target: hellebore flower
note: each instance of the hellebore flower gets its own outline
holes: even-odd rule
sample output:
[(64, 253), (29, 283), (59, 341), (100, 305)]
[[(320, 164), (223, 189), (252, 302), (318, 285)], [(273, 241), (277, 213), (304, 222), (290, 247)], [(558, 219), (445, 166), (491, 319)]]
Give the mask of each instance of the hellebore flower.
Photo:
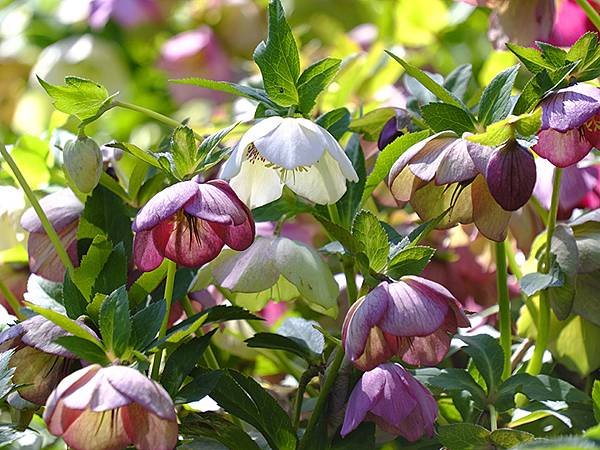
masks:
[[(77, 241), (76, 234), (79, 222), (79, 218), (83, 210), (84, 206), (70, 189), (63, 189), (47, 196), (40, 200), (40, 204), (58, 235), (74, 265), (78, 265), (77, 250)], [(30, 269), (35, 274), (52, 281), (59, 282), (63, 281), (66, 270), (57, 254), (38, 217), (33, 208), (28, 208), (21, 218), (21, 226), (30, 233), (28, 239), (27, 245)]]
[[(596, 31), (595, 25), (589, 20), (583, 9), (573, 0), (562, 0), (559, 4), (554, 25), (550, 36), (547, 42), (553, 45), (563, 47), (570, 47), (584, 34), (589, 31)], [(600, 10), (600, 6), (595, 2), (590, 3), (596, 10)]]
[(405, 276), (400, 281), (391, 283), (383, 282), (365, 296), (358, 300), (347, 313), (343, 326), (342, 339), (346, 354), (356, 367), (362, 370), (369, 370), (396, 355), (409, 364), (414, 365), (436, 365), (445, 357), (450, 345), (450, 333), (456, 333), (458, 327), (466, 327), (470, 325), (458, 302), (449, 291), (437, 283), (415, 276)]
[(285, 117), (269, 117), (258, 122), (245, 133), (222, 168), (221, 177), (230, 180), (231, 187), (251, 209), (268, 203), (281, 197), (284, 185), (302, 197), (319, 204), (331, 204), (337, 202), (346, 191), (346, 180), (357, 182), (358, 177), (350, 161), (339, 144), (329, 132), (318, 125), (306, 119)]
[(338, 311), (337, 300), (339, 289), (330, 270), (318, 253), (306, 245), (283, 237), (258, 237), (246, 251), (238, 253), (225, 251), (214, 261), (201, 270), (198, 276), (198, 282), (193, 289), (201, 289), (209, 284), (214, 283), (230, 291), (232, 301), (255, 312), (264, 308), (268, 300), (285, 301), (302, 297), (311, 308), (323, 314), (336, 317)]
[(363, 374), (351, 393), (346, 409), (341, 435), (343, 438), (360, 425), (365, 420), (370, 420), (374, 422), (385, 431), (395, 435), (399, 435), (412, 442), (416, 441), (425, 435), (431, 437), (434, 433), (434, 425), (438, 412), (437, 403), (429, 391), (417, 380), (399, 364), (387, 363), (379, 366)]
[(386, 122), (383, 127), (378, 138), (378, 146), (379, 150), (383, 150), (388, 145), (392, 143), (397, 138), (403, 135), (410, 124), (411, 120), (410, 116), (405, 109), (397, 108), (393, 117)]
[(163, 387), (131, 367), (117, 366), (104, 367), (94, 364), (78, 371), (64, 378), (48, 399), (43, 417), (51, 434), (62, 437), (68, 446), (76, 450), (108, 450), (124, 448), (133, 444), (138, 450), (172, 450), (177, 443), (178, 427), (173, 402)]
[[(195, 30), (188, 31), (175, 35), (163, 44), (160, 51), (160, 58), (157, 65), (160, 69), (165, 71), (170, 78), (180, 78), (193, 76), (210, 79), (231, 80), (233, 76), (231, 65), (226, 53), (221, 48), (211, 28), (207, 26), (203, 26)], [(183, 103), (194, 98), (203, 97), (218, 101), (223, 99), (223, 94), (215, 91), (199, 89), (193, 86), (171, 83), (169, 89), (178, 103)]]
[(130, 28), (143, 23), (156, 22), (160, 20), (162, 15), (159, 5), (155, 0), (92, 0), (89, 21), (91, 27), (96, 29), (104, 27), (110, 18), (112, 18), (123, 27)]
[[(58, 344), (54, 342), (58, 337), (71, 335), (61, 328), (41, 316), (35, 316), (8, 328), (0, 334), (0, 353), (15, 348), (14, 354), (10, 358), (9, 366), (15, 368), (13, 378), (14, 384), (24, 385), (18, 389), (19, 394), (26, 400), (40, 405), (44, 404), (52, 391), (64, 377), (77, 367), (78, 363), (75, 355)], [(80, 326), (92, 333), (94, 332), (80, 322)]]
[(255, 232), (255, 225), (249, 210), (240, 200), (224, 180), (214, 180), (204, 183), (194, 181), (185, 181), (174, 184), (155, 195), (138, 213), (131, 228), (136, 232), (134, 243), (134, 262), (141, 271), (151, 271), (158, 267), (165, 257), (187, 267), (199, 267), (215, 258), (226, 244), (234, 250), (244, 250), (253, 243)]
[(581, 83), (559, 90), (542, 101), (540, 105), (542, 109), (542, 125), (538, 137), (538, 143), (532, 148), (536, 153), (558, 167), (564, 168), (576, 163), (584, 158), (592, 148), (600, 145), (600, 89), (588, 84)]

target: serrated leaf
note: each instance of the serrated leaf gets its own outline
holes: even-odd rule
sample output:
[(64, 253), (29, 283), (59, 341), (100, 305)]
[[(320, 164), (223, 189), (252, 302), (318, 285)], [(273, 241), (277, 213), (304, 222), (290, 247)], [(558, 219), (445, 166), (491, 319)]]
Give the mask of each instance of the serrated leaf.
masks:
[(9, 366), (10, 359), (15, 351), (13, 348), (9, 350), (0, 353), (0, 399), (4, 399), (13, 389), (12, 377), (16, 368)]
[(464, 112), (464, 110), (455, 106), (444, 103), (438, 103), (434, 102), (422, 106), (421, 109), (422, 116), (433, 131), (438, 132), (450, 130), (455, 132), (460, 135), (465, 132), (473, 132), (475, 128), (470, 116)]
[(389, 261), (386, 273), (389, 276), (396, 279), (406, 275), (419, 275), (425, 268), (435, 253), (435, 249), (427, 246), (416, 246), (405, 248), (396, 253), (394, 257)]
[(471, 64), (464, 64), (457, 67), (445, 78), (443, 86), (445, 88), (456, 96), (460, 100), (464, 100), (468, 85), (472, 77), (472, 68)]
[(352, 228), (352, 234), (357, 240), (363, 244), (364, 248), (364, 252), (368, 257), (370, 266), (374, 271), (379, 272), (386, 266), (389, 252), (389, 243), (387, 238), (387, 234), (377, 218), (370, 211), (362, 210), (357, 215), (354, 220)]
[(97, 235), (93, 240), (88, 252), (83, 257), (79, 266), (73, 273), (72, 280), (87, 301), (91, 301), (92, 295), (92, 288), (97, 278), (107, 261), (112, 251), (112, 243), (106, 239), (103, 235)]
[(100, 309), (99, 320), (100, 331), (107, 350), (112, 351), (118, 357), (122, 356), (128, 347), (131, 334), (131, 325), (129, 313), (129, 305), (126, 288), (122, 286), (111, 293), (104, 301)]
[(481, 426), (469, 423), (458, 423), (439, 427), (438, 429), (439, 439), (446, 448), (450, 450), (468, 450), (488, 447), (488, 440), (490, 433), (488, 430)]
[(105, 145), (108, 147), (120, 149), (130, 154), (152, 166), (157, 168), (162, 169), (162, 167), (153, 153), (145, 151), (135, 145), (130, 143), (117, 142), (113, 142)]
[(271, 101), (264, 90), (251, 87), (223, 81), (217, 81), (193, 77), (169, 81), (179, 84), (185, 84), (226, 93), (239, 97), (244, 97), (259, 102), (264, 103), (270, 107), (277, 108), (277, 105)]
[(515, 54), (527, 69), (533, 73), (537, 73), (547, 69), (553, 70), (554, 68), (547, 60), (543, 58), (541, 53), (538, 49), (531, 47), (523, 47), (513, 43), (507, 43), (506, 46), (511, 52)]
[(237, 122), (211, 135), (204, 139), (198, 148), (196, 156), (197, 165), (196, 166), (194, 172), (205, 171), (211, 168), (219, 162), (223, 158), (227, 155), (227, 151), (218, 148), (219, 142), (240, 124)]
[(553, 69), (562, 67), (566, 64), (567, 52), (560, 48), (547, 43), (537, 41), (536, 44), (540, 48), (542, 57), (550, 64)]
[(152, 342), (159, 330), (166, 312), (166, 304), (164, 299), (154, 302), (135, 314), (132, 318), (131, 342), (133, 347), (139, 350), (143, 349)]
[(484, 334), (472, 336), (465, 336), (461, 335), (456, 337), (468, 345), (462, 348), (472, 359), (474, 364), (483, 378), (486, 384), (488, 394), (495, 392), (500, 383), (501, 377), (503, 371), (504, 361), (503, 351), (496, 339)]
[(65, 77), (65, 86), (59, 86), (53, 85), (37, 77), (38, 81), (53, 100), (54, 107), (62, 112), (76, 116), (81, 120), (93, 117), (98, 113), (100, 109), (110, 98), (107, 89), (100, 84), (87, 79), (76, 77)]
[(284, 320), (280, 327), (277, 329), (277, 333), (290, 338), (298, 342), (316, 354), (321, 354), (324, 350), (324, 335), (316, 329), (318, 323), (314, 321), (308, 320), (298, 317), (291, 317)]
[(182, 418), (180, 428), (180, 432), (184, 438), (194, 438), (194, 440), (205, 437), (219, 442), (231, 450), (262, 450), (247, 433), (237, 425), (231, 422), (221, 415), (213, 412), (204, 412), (201, 414), (189, 414)]
[(254, 218), (255, 222), (270, 221), (279, 221), (284, 215), (290, 218), (301, 213), (310, 213), (314, 211), (313, 207), (303, 202), (294, 194), (291, 191), (284, 189), (283, 195), (277, 200), (252, 210), (252, 215)]
[(284, 107), (295, 105), (299, 104), (299, 95), (296, 85), (300, 72), (299, 54), (294, 37), (285, 17), (285, 13), (280, 0), (270, 0), (268, 10), (268, 35), (267, 40), (260, 43), (254, 51), (253, 58), (261, 72), (265, 89), (270, 99)]
[(536, 437), (532, 434), (524, 431), (516, 430), (508, 428), (503, 428), (492, 431), (489, 437), (490, 442), (500, 448), (506, 448), (506, 449), (514, 447), (521, 443), (527, 442), (532, 440)]
[[(466, 391), (470, 393), (473, 399), (480, 407), (485, 406), (486, 398), (486, 394), (473, 378), (467, 370), (455, 368), (450, 368), (446, 369), (420, 369), (415, 374), (419, 380), (430, 386), (437, 387), (445, 392), (460, 391)], [(429, 372), (436, 371), (433, 373)]]
[(69, 271), (66, 271), (65, 274), (63, 286), (63, 303), (67, 316), (73, 319), (76, 319), (86, 313), (87, 301), (81, 292), (72, 280)]
[(195, 138), (193, 130), (187, 126), (179, 126), (172, 133), (170, 141), (170, 148), (175, 166), (176, 172), (180, 180), (192, 173), (196, 166), (196, 155), (197, 151)]
[(298, 110), (304, 114), (309, 114), (316, 103), (317, 97), (330, 83), (338, 72), (341, 63), (341, 59), (331, 58), (325, 58), (311, 65), (304, 70), (297, 81), (297, 86), (299, 98)]
[(107, 365), (110, 363), (103, 348), (87, 339), (83, 339), (77, 336), (61, 336), (54, 341), (69, 351), (76, 355), (83, 360), (89, 363), (94, 363), (103, 365)]
[(101, 346), (100, 341), (88, 331), (80, 326), (77, 322), (55, 311), (47, 309), (34, 305), (29, 304), (28, 307), (44, 317), (69, 333), (73, 335), (89, 341), (93, 343)]
[(480, 123), (486, 126), (504, 119), (511, 111), (511, 106), (510, 96), (519, 67), (520, 66), (516, 65), (498, 74), (490, 83), (486, 88), (483, 93), (480, 101), (478, 118)]
[(382, 108), (379, 108), (369, 112), (359, 118), (353, 119), (349, 125), (349, 129), (354, 132), (361, 134), (367, 141), (377, 141), (379, 135), (386, 122), (396, 114), (396, 109), (392, 107), (386, 107)]
[(381, 183), (389, 173), (393, 165), (400, 156), (409, 148), (413, 145), (429, 136), (429, 131), (421, 131), (419, 132), (407, 134), (400, 137), (395, 140), (379, 153), (373, 169), (367, 178), (361, 201), (361, 205), (365, 203), (379, 183)]

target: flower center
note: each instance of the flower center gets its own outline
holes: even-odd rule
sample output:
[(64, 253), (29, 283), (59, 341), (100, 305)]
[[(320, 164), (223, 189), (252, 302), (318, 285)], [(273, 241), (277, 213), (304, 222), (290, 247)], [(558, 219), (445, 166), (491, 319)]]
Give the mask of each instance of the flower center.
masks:
[(273, 169), (279, 172), (280, 179), (284, 180), (287, 176), (288, 172), (291, 172), (293, 177), (296, 172), (307, 172), (311, 166), (299, 166), (292, 169), (287, 169), (277, 165), (270, 161), (265, 158), (254, 144), (255, 143), (251, 143), (246, 147), (247, 155), (247, 159), (249, 163), (254, 164), (259, 163), (263, 165), (267, 168)]
[(200, 242), (201, 234), (199, 219), (196, 217), (186, 212), (185, 210), (181, 209), (177, 214), (175, 222), (175, 233), (183, 233), (187, 227), (188, 230), (189, 240), (188, 248), (191, 249), (194, 238), (198, 242)]

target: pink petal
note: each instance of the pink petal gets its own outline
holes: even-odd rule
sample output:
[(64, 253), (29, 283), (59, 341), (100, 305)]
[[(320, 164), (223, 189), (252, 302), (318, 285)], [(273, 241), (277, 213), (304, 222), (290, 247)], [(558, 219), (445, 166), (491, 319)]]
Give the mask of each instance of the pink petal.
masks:
[(556, 166), (562, 168), (567, 167), (580, 161), (588, 154), (592, 147), (592, 145), (578, 129), (574, 129), (563, 133), (550, 129), (539, 131), (538, 138), (538, 143), (532, 148), (538, 155), (548, 160)]
[[(51, 281), (59, 282), (63, 282), (66, 270), (53, 245), (47, 235), (43, 232), (36, 232), (30, 234), (27, 242), (30, 270), (36, 274)], [(60, 239), (74, 265), (78, 266), (77, 249), (77, 235), (78, 219), (63, 228), (58, 233)]]
[(172, 450), (177, 445), (178, 433), (178, 427), (176, 419), (171, 420), (167, 420), (150, 413), (145, 409), (138, 405), (132, 405), (122, 409), (123, 426), (130, 440), (138, 450)]
[(153, 270), (160, 266), (164, 258), (155, 245), (152, 230), (143, 231), (137, 232), (134, 239), (133, 252), (133, 259), (136, 266), (143, 272), (148, 272)]
[(121, 409), (114, 411), (94, 412), (87, 410), (77, 416), (77, 417), (70, 425), (61, 436), (67, 445), (75, 450), (121, 450), (127, 447), (131, 442), (122, 424)]
[[(54, 228), (58, 232), (73, 222), (77, 221), (83, 210), (84, 206), (78, 198), (73, 193), (70, 189), (66, 188), (46, 196), (39, 201), (40, 205)], [(31, 233), (45, 233), (44, 229), (38, 216), (33, 208), (29, 208), (23, 215), (21, 219), (21, 226)]]
[(558, 91), (541, 102), (542, 112), (542, 130), (553, 129), (560, 132), (566, 132), (572, 130), (581, 126), (589, 119), (600, 113), (600, 89), (585, 83), (578, 83), (578, 84), (562, 89)]

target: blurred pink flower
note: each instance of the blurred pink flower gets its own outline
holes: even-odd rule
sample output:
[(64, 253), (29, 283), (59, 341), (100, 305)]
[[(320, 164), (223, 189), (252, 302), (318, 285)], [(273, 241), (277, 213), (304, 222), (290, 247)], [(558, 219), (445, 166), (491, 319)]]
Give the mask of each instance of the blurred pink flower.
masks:
[[(197, 77), (223, 81), (231, 80), (233, 76), (229, 59), (219, 44), (211, 28), (207, 26), (203, 26), (195, 30), (184, 32), (174, 36), (164, 43), (161, 49), (158, 67), (166, 72), (169, 77), (174, 79), (190, 77)], [(187, 85), (170, 83), (169, 88), (177, 102), (183, 103), (194, 98), (202, 97), (217, 101), (223, 98), (223, 94), (218, 92)]]
[(96, 29), (104, 27), (111, 18), (125, 28), (130, 28), (145, 23), (161, 21), (162, 13), (159, 5), (156, 0), (92, 0), (89, 21), (91, 27)]
[(270, 326), (274, 325), (280, 317), (284, 315), (288, 308), (286, 302), (276, 302), (272, 300), (269, 300), (262, 310), (257, 313), (260, 317), (264, 318), (267, 325)]
[[(579, 5), (573, 0), (561, 0), (559, 4), (554, 25), (548, 40), (549, 43), (556, 46), (567, 47), (572, 45), (585, 33), (589, 31), (596, 31), (596, 29)], [(600, 11), (600, 6), (595, 1), (589, 2), (596, 10)]]

